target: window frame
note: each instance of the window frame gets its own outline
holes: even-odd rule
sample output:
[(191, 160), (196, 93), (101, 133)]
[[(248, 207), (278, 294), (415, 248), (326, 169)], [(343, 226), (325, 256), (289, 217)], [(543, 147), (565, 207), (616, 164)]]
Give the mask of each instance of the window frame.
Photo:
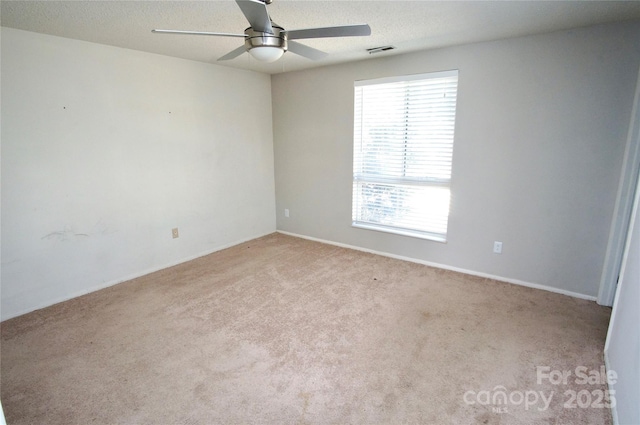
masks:
[[(455, 131), (457, 112), (457, 99), (459, 84), (459, 70), (451, 70), (356, 81), (354, 83), (354, 121), (352, 200), (352, 227), (383, 232), (446, 243), (449, 229), (449, 221), (451, 213), (451, 177), (453, 165), (453, 148), (455, 140)], [(453, 108), (453, 117), (449, 147), (451, 151), (448, 164), (449, 172), (447, 178), (429, 177), (425, 175), (414, 177), (397, 177), (368, 175), (362, 171), (366, 166), (363, 158), (364, 154), (363, 143), (364, 137), (362, 129), (363, 124), (362, 111), (357, 111), (364, 105), (358, 103), (358, 89), (362, 87), (394, 83), (404, 83), (421, 80), (430, 80), (455, 77), (455, 100)], [(365, 183), (393, 186), (397, 188), (416, 186), (434, 188), (446, 188), (448, 192), (447, 207), (444, 228), (444, 232), (435, 232), (423, 229), (408, 228), (394, 225), (369, 222), (362, 220), (358, 203), (361, 198), (360, 190)], [(405, 126), (403, 139), (408, 140), (410, 123)], [(408, 167), (406, 153), (401, 161), (404, 169)], [(425, 144), (420, 147), (429, 146)]]

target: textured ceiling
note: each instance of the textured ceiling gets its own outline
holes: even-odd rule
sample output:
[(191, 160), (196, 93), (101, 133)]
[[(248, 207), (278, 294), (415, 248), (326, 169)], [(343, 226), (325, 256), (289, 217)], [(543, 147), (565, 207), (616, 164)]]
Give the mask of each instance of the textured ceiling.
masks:
[(9, 1), (1, 0), (1, 25), (4, 26), (210, 63), (270, 73), (297, 70), (330, 64), (371, 58), (365, 49), (392, 44), (396, 50), (375, 55), (377, 57), (424, 49), (554, 31), (622, 20), (640, 19), (640, 1), (417, 1), (275, 0), (268, 8), (271, 18), (286, 29), (367, 23), (372, 27), (372, 36), (329, 39), (301, 40), (304, 44), (330, 53), (327, 58), (316, 62), (288, 53), (276, 63), (266, 64), (258, 62), (245, 53), (232, 61), (216, 62), (217, 58), (241, 45), (243, 40), (236, 38), (158, 34), (150, 33), (153, 28), (241, 33), (249, 25), (234, 1), (219, 0), (197, 1)]

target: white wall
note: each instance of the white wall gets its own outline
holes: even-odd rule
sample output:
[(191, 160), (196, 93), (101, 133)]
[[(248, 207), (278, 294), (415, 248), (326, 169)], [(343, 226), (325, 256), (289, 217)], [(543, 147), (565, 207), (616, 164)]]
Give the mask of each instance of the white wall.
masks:
[(640, 271), (640, 214), (638, 210), (640, 201), (640, 190), (637, 190), (629, 235), (626, 246), (621, 274), (613, 308), (612, 317), (605, 347), (605, 355), (608, 369), (617, 372), (618, 381), (609, 388), (615, 390), (616, 404), (612, 409), (615, 423), (624, 424), (640, 424)]
[[(11, 317), (242, 241), (275, 231), (274, 184), (270, 76), (261, 74), (5, 28), (1, 36), (2, 144), (2, 319)], [(172, 240), (171, 229), (178, 226), (181, 237)], [(261, 112), (245, 119), (248, 106)]]
[[(604, 258), (629, 123), (637, 72), (640, 61), (640, 23), (635, 22), (460, 46), (272, 76), (277, 219), (279, 230), (420, 260), (596, 299)], [(458, 108), (453, 161), (452, 198), (448, 243), (444, 244), (351, 227), (353, 81), (358, 80), (459, 68)], [(504, 242), (503, 255), (492, 254), (494, 240)], [(284, 218), (283, 209), (290, 209), (291, 218)]]
[(636, 187), (636, 178), (640, 169), (640, 73), (639, 71), (636, 87), (631, 119), (618, 189), (605, 260), (599, 289), (597, 302), (602, 305), (612, 306), (618, 281), (633, 204)]

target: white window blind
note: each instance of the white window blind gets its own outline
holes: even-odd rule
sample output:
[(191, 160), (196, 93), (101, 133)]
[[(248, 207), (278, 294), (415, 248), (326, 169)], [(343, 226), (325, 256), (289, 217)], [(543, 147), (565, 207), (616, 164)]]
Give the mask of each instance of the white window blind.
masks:
[(352, 220), (354, 226), (441, 241), (446, 241), (450, 199), (450, 186), (456, 107), (458, 70), (434, 73), (355, 82), (353, 199)]

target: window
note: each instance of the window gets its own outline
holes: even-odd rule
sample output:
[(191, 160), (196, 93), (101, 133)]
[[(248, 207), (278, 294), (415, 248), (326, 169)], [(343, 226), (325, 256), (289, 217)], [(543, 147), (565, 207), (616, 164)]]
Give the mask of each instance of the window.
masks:
[(442, 72), (355, 82), (354, 138), (354, 160), (352, 226), (446, 242), (450, 200), (450, 186), (457, 92), (458, 71)]

